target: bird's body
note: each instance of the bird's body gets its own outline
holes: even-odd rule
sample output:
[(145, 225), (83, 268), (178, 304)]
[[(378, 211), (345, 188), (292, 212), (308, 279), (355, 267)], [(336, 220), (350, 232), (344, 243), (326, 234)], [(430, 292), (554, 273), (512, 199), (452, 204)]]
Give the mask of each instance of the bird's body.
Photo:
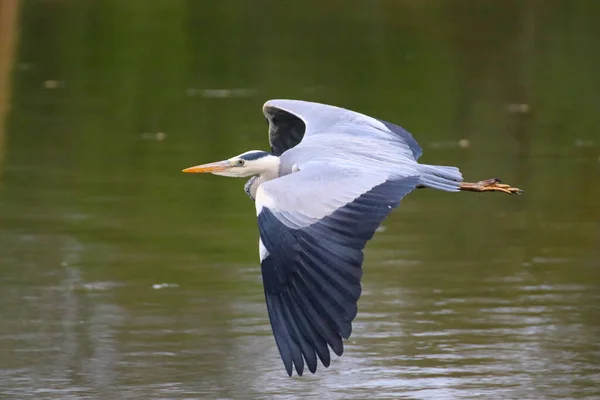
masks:
[(348, 110), (323, 104), (292, 100), (269, 100), (262, 109), (268, 121), (271, 152), (251, 151), (225, 161), (188, 168), (184, 172), (208, 172), (229, 176), (252, 176), (245, 186), (246, 193), (255, 200), (260, 237), (259, 252), (268, 313), (278, 348), (287, 371), (291, 377), (293, 367), (302, 376), (305, 361), (311, 373), (316, 371), (318, 357), (326, 367), (330, 362), (329, 347), (339, 356), (343, 351), (343, 341), (351, 334), (351, 324), (357, 313), (357, 304), (361, 291), (363, 248), (383, 220), (400, 202), (402, 198), (416, 188), (424, 187), (453, 192), (461, 190), (517, 193), (521, 191), (491, 180), (471, 184), (463, 182), (462, 175), (456, 167), (421, 164), (416, 161), (423, 152), (412, 136), (399, 126)]

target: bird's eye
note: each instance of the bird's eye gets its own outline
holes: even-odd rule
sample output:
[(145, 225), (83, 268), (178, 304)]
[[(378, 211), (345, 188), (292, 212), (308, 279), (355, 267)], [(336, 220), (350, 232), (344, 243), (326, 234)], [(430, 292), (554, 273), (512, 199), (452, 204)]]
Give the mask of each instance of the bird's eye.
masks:
[(245, 160), (241, 159), (238, 159), (236, 164), (238, 165), (236, 166), (243, 166), (245, 164)]

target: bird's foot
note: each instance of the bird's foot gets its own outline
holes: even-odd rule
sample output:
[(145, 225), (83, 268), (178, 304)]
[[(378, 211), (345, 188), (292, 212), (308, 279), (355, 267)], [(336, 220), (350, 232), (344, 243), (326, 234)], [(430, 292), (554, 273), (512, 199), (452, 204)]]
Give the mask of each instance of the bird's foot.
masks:
[(483, 192), (492, 191), (497, 191), (512, 195), (513, 194), (520, 195), (524, 192), (521, 189), (512, 187), (506, 184), (502, 184), (500, 180), (496, 178), (492, 178), (474, 183), (463, 182), (461, 185), (460, 190), (467, 191)]

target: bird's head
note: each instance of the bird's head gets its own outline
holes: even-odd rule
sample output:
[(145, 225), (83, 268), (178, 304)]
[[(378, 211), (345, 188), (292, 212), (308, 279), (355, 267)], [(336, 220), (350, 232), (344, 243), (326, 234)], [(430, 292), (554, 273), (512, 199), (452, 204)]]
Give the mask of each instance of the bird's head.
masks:
[(183, 172), (190, 173), (211, 173), (217, 175), (233, 177), (245, 177), (255, 175), (259, 175), (270, 172), (278, 172), (279, 164), (279, 158), (268, 152), (257, 150), (253, 150), (241, 154), (226, 160), (190, 167), (183, 170)]

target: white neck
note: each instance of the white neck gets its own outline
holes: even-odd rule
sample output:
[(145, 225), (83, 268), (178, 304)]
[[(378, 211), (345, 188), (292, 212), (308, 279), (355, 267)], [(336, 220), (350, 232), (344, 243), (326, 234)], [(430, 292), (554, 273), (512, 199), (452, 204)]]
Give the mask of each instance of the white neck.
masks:
[(257, 172), (256, 177), (250, 185), (249, 190), (249, 194), (253, 200), (256, 198), (256, 193), (259, 186), (263, 183), (274, 179), (279, 177), (279, 171), (280, 161), (279, 157), (275, 156), (267, 156), (255, 161), (252, 166), (253, 170)]
[(257, 175), (264, 176), (266, 180), (274, 179), (279, 176), (279, 171), (280, 161), (279, 157), (273, 155), (269, 155), (255, 160), (249, 161), (246, 163), (245, 172), (248, 175)]
[(271, 179), (266, 179), (264, 175), (259, 175), (251, 184), (249, 189), (249, 193), (252, 199), (256, 199), (256, 196), (257, 190), (261, 184)]

